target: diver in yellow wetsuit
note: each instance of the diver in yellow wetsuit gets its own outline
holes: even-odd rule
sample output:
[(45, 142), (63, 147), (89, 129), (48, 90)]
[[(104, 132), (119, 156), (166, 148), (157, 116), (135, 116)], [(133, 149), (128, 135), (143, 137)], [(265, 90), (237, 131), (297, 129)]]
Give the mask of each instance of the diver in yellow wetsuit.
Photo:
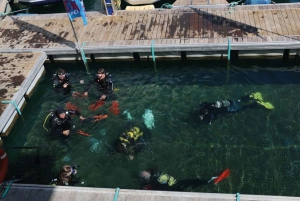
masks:
[(256, 92), (249, 95), (244, 96), (237, 100), (226, 100), (216, 101), (212, 103), (209, 103), (205, 102), (201, 103), (200, 116), (200, 120), (210, 125), (211, 124), (213, 120), (217, 119), (219, 116), (240, 111), (249, 108), (253, 108), (259, 106), (261, 106), (267, 109), (274, 109), (274, 107), (271, 103), (267, 102), (264, 102), (264, 101), (260, 92)]
[(135, 126), (134, 126), (122, 133), (117, 141), (116, 148), (117, 152), (119, 152), (123, 153), (128, 156), (128, 159), (133, 160), (136, 153), (140, 151), (143, 146), (145, 145), (145, 141), (143, 137), (144, 133), (141, 131), (139, 127)]

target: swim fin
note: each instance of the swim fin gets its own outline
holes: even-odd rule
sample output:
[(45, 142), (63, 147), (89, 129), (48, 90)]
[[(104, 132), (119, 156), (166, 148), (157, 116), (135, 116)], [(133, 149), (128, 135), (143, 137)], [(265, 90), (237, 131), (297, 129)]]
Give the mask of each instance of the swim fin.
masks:
[(249, 95), (249, 97), (255, 99), (256, 100), (263, 101), (263, 100), (262, 96), (260, 92), (255, 92), (257, 93), (253, 93)]
[(257, 103), (263, 106), (267, 109), (274, 109), (274, 106), (270, 103), (269, 102), (257, 101)]

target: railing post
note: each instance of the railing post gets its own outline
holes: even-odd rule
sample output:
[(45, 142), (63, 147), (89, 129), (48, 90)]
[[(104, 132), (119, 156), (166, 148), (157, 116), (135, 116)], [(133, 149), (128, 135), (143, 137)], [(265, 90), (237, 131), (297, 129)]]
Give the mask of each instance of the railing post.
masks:
[(238, 193), (236, 193), (236, 201), (240, 201), (240, 194)]
[(21, 112), (19, 108), (15, 102), (16, 101), (11, 100), (9, 101), (2, 101), (2, 103), (6, 104), (13, 103), (13, 104), (15, 108), (19, 114), (20, 116), (21, 114)]
[(116, 188), (115, 195), (114, 196), (114, 200), (112, 201), (117, 201), (118, 200), (118, 196), (120, 188)]
[(151, 46), (152, 60), (153, 58), (154, 68), (155, 72), (157, 72), (156, 64), (154, 50), (154, 40), (152, 40)]

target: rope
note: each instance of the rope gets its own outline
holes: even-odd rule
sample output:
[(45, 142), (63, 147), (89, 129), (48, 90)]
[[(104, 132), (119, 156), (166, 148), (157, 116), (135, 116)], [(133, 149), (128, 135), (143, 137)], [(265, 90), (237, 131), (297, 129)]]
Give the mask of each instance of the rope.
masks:
[(162, 8), (170, 9), (174, 6), (173, 5), (168, 3), (164, 3), (161, 7)]
[(231, 13), (235, 11), (235, 6), (237, 6), (239, 2), (243, 1), (241, 0), (236, 2), (234, 1), (230, 3), (229, 2), (229, 7), (228, 10), (230, 10), (226, 12), (226, 14)]

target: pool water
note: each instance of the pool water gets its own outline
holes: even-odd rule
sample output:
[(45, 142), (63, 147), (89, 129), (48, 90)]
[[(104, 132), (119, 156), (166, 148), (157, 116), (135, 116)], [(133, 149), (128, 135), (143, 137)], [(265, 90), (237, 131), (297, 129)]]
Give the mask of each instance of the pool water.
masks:
[[(300, 104), (299, 100), (300, 86), (300, 67), (299, 62), (296, 57), (285, 64), (276, 59), (269, 60), (249, 59), (240, 60), (237, 64), (227, 67), (226, 61), (214, 60), (204, 60), (183, 62), (177, 61), (157, 61), (157, 73), (154, 69), (152, 61), (139, 63), (131, 62), (105, 62), (89, 63), (91, 75), (87, 74), (82, 63), (65, 63), (45, 64), (46, 74), (29, 99), (23, 113), (23, 117), (18, 120), (9, 136), (4, 139), (5, 147), (39, 147), (28, 149), (6, 148), (9, 158), (9, 175), (24, 175), (23, 183), (48, 184), (57, 171), (65, 164), (80, 165), (77, 176), (85, 183), (78, 186), (107, 188), (140, 189), (139, 171), (151, 168), (155, 168), (171, 175), (178, 179), (198, 178), (209, 180), (212, 176), (216, 176), (226, 169), (230, 169), (231, 175), (217, 185), (213, 184), (186, 189), (186, 191), (199, 192), (230, 193), (299, 196), (300, 152), (300, 126), (298, 122), (300, 117)], [(89, 111), (89, 105), (95, 102), (99, 95), (96, 87), (92, 87), (88, 98), (74, 98), (57, 93), (52, 88), (51, 76), (59, 68), (64, 68), (67, 72), (76, 74), (71, 78), (75, 90), (83, 92), (87, 82), (101, 66), (112, 74), (115, 87), (114, 95), (119, 104), (120, 114), (116, 115), (108, 112), (113, 100), (108, 101), (96, 111)], [(197, 111), (201, 102), (229, 99), (233, 100), (254, 92), (261, 92), (264, 100), (274, 104), (275, 110), (255, 108), (220, 117), (210, 125), (200, 122)], [(83, 125), (77, 117), (73, 117), (75, 126), (69, 139), (64, 139), (51, 136), (43, 127), (46, 117), (52, 109), (65, 105), (66, 101), (77, 105), (85, 118), (97, 114), (108, 114), (108, 119)], [(151, 138), (147, 140), (147, 144), (132, 161), (114, 151), (114, 142), (124, 130), (128, 122), (124, 111), (128, 111), (136, 124), (145, 132), (151, 133)], [(147, 129), (144, 123), (143, 115), (147, 109), (152, 110), (155, 120), (153, 129)], [(87, 137), (74, 133), (79, 128), (89, 133), (92, 137)], [(80, 84), (80, 80), (84, 80), (86, 84)], [(48, 128), (48, 120), (44, 126)]]

